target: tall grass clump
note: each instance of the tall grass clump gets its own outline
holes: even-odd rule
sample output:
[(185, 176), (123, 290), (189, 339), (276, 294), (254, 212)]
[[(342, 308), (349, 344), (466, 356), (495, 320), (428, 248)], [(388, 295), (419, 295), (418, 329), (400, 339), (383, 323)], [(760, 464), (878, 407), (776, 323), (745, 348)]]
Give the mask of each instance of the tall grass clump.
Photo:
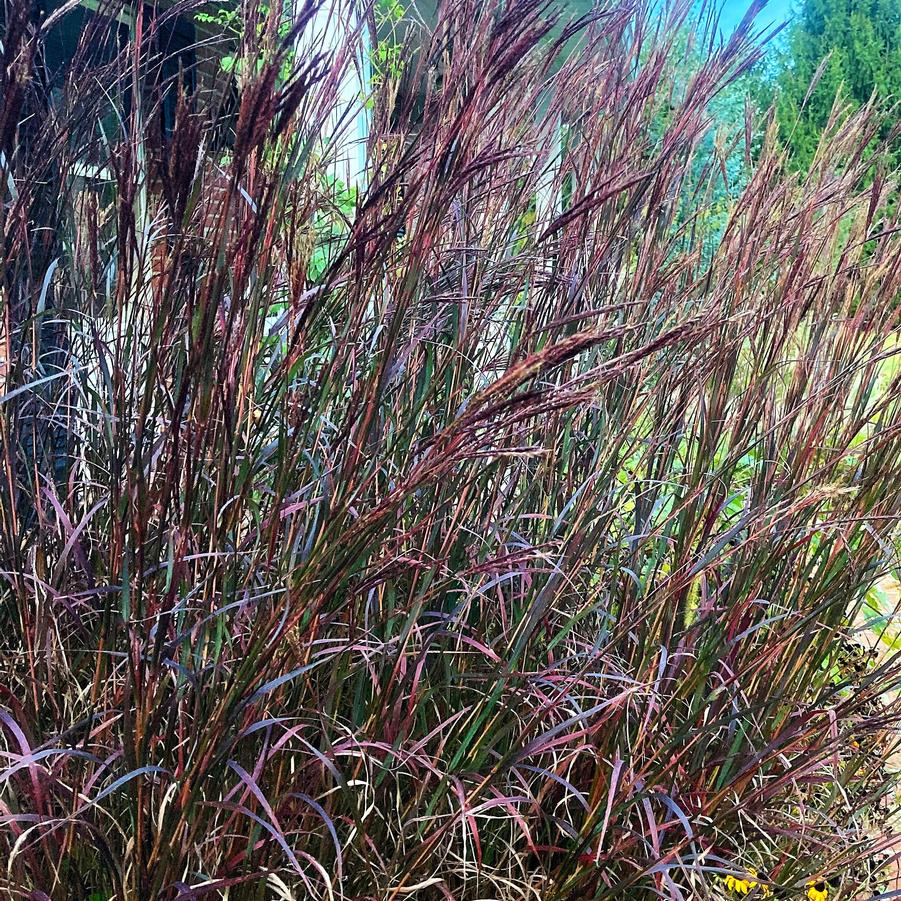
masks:
[[(901, 376), (897, 367), (901, 244), (893, 178), (872, 148), (884, 125), (873, 108), (834, 118), (808, 173), (789, 172), (772, 122), (749, 112), (745, 132), (711, 150), (709, 104), (758, 59), (761, 39), (750, 15), (729, 39), (681, 40), (689, 6), (603, 5), (576, 22), (538, 0), (446, 0), (429, 23), (405, 13), (305, 6), (280, 22), (278, 8), (249, 5), (202, 41), (223, 41), (235, 89), (189, 89), (183, 69), (164, 66), (155, 37), (170, 16), (198, 13), (189, 0), (138, 13), (128, 41), (110, 41), (111, 18), (93, 18), (68, 71), (51, 85), (44, 74), (47, 39), (73, 3), (42, 19), (25, 0), (6, 0), (0, 74), (0, 340), (0, 888), (4, 897), (39, 899), (702, 899), (749, 888), (759, 896), (805, 897), (810, 879), (849, 900), (888, 891), (881, 853), (890, 850), (898, 660), (890, 653), (867, 663), (854, 638), (869, 589), (893, 568), (901, 499)], [(725, 222), (707, 215), (730, 154), (747, 151), (747, 181)], [(369, 118), (365, 180), (348, 186), (341, 158), (358, 114)], [(375, 67), (374, 91), (347, 107), (347, 77), (364, 64)], [(165, 90), (179, 96), (171, 128), (158, 126)], [(341, 17), (340, 41), (319, 40), (326, 18)]]

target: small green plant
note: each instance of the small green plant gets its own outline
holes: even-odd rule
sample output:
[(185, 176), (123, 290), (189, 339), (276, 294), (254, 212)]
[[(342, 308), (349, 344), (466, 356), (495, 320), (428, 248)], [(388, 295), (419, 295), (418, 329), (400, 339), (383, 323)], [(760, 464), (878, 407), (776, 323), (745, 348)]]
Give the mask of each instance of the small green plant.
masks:
[[(193, 16), (195, 21), (212, 27), (234, 43), (236, 52), (219, 54), (217, 63), (223, 72), (240, 77), (247, 77), (252, 69), (257, 76), (263, 71), (269, 54), (249, 50), (244, 22), (240, 9), (232, 4), (216, 7), (213, 11), (196, 11)], [(289, 38), (293, 25), (293, 6), (289, 3), (283, 9), (276, 27), (277, 38), (283, 42)], [(260, 3), (254, 35), (256, 41), (262, 39), (267, 30), (267, 22), (272, 14), (272, 7)], [(283, 82), (290, 78), (295, 66), (295, 54), (293, 50), (284, 51), (279, 77)]]
[(330, 208), (317, 211), (313, 226), (315, 237), (308, 270), (308, 277), (311, 283), (318, 283), (334, 262), (340, 258), (350, 234), (351, 222), (355, 212), (358, 200), (358, 192), (354, 186), (347, 186), (336, 176), (329, 174), (320, 177), (323, 191), (322, 196), (331, 198), (332, 202)]
[[(407, 11), (401, 0), (378, 0), (373, 7), (377, 38), (369, 52), (369, 57), (371, 68), (371, 85), (375, 88), (396, 83), (404, 72), (401, 24)], [(373, 106), (374, 96), (365, 99), (369, 106)]]

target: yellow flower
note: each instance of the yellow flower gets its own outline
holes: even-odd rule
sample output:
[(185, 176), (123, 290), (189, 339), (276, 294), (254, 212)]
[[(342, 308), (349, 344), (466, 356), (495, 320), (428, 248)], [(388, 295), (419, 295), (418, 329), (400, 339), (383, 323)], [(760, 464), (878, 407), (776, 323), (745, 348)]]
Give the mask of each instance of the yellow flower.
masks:
[(757, 888), (761, 897), (769, 897), (771, 893), (769, 887), (758, 883), (756, 878), (758, 874), (756, 870), (749, 868), (745, 877), (738, 878), (730, 874), (725, 877), (725, 882), (727, 889), (741, 895), (746, 895), (750, 893)]
[(807, 883), (807, 898), (811, 901), (827, 901), (828, 895), (828, 888), (826, 882), (822, 880), (812, 880)]

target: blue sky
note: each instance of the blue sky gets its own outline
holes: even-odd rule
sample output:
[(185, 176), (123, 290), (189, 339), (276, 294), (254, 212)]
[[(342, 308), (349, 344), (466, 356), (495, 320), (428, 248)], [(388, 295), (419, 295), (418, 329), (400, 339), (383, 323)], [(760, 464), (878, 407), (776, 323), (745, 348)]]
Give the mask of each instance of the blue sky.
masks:
[[(767, 5), (757, 18), (757, 25), (762, 26), (782, 23), (791, 17), (793, 4), (791, 0), (769, 0)], [(750, 0), (725, 0), (721, 21), (721, 26), (724, 33), (730, 32), (738, 23), (746, 12), (750, 4)]]

